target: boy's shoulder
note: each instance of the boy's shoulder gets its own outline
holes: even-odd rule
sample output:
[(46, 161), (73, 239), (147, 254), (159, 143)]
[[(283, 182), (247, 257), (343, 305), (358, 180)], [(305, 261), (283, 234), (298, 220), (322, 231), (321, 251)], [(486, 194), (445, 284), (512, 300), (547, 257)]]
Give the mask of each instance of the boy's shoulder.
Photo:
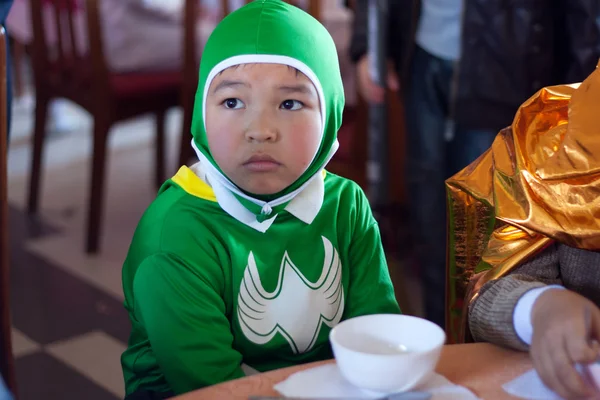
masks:
[(337, 227), (343, 231), (353, 232), (357, 229), (360, 231), (368, 228), (375, 222), (369, 200), (361, 187), (355, 182), (349, 179), (328, 172), (325, 178), (325, 193), (323, 201), (323, 210), (321, 214), (323, 218), (335, 218)]
[(210, 219), (218, 218), (225, 213), (219, 207), (212, 189), (187, 167), (182, 167), (177, 174), (165, 182), (159, 191), (157, 196), (147, 208), (139, 222), (134, 237), (133, 244), (142, 243), (152, 251), (168, 251), (169, 243), (178, 243), (193, 233), (197, 235), (202, 229), (206, 229), (205, 222)]
[(326, 190), (325, 193), (326, 196), (330, 196), (337, 195), (341, 193), (348, 195), (364, 195), (363, 189), (354, 181), (336, 174), (329, 171), (324, 172), (324, 181)]
[(354, 181), (349, 179), (327, 171), (325, 174), (325, 202), (343, 202), (347, 204), (356, 204), (360, 206), (365, 206), (369, 204), (364, 190)]

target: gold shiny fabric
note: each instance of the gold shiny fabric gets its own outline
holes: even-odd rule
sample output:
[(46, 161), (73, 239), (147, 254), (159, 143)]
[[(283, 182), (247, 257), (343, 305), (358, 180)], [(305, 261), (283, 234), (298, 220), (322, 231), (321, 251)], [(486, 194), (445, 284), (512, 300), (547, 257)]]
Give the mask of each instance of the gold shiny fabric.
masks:
[(448, 252), (447, 329), (450, 342), (462, 342), (468, 339), (466, 312), (468, 305), (477, 295), (482, 285), (505, 275), (517, 265), (555, 240), (574, 247), (592, 250), (600, 250), (600, 61), (595, 71), (581, 84), (555, 86), (542, 89), (520, 107), (511, 126), (500, 132), (490, 149), (477, 160), (446, 182), (448, 206)]

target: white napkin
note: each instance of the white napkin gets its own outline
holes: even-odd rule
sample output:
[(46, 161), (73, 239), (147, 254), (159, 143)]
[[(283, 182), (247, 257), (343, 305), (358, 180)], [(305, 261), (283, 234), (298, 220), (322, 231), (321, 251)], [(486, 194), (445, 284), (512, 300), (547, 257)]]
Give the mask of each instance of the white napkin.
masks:
[[(562, 398), (550, 389), (544, 384), (536, 371), (533, 369), (503, 385), (503, 389), (508, 393), (516, 397), (533, 400), (559, 400)], [(590, 374), (596, 385), (600, 386), (600, 364), (593, 364), (588, 367)], [(584, 373), (582, 367), (578, 365), (577, 369), (580, 373)]]
[[(341, 374), (336, 364), (333, 363), (322, 366), (302, 371), (289, 376), (286, 380), (277, 384), (274, 388), (284, 396), (309, 398), (320, 397), (346, 398), (359, 397), (367, 399), (374, 399), (383, 396), (364, 391), (354, 386), (345, 380)], [(441, 375), (434, 373), (426, 383), (414, 389), (424, 391), (432, 394), (431, 400), (478, 400), (478, 397), (465, 388), (454, 384)]]

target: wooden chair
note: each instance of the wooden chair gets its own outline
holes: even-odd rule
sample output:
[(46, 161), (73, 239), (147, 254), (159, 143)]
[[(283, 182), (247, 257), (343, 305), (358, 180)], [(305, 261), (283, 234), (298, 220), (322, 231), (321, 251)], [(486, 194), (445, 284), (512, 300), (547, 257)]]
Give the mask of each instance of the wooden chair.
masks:
[(10, 299), (9, 253), (8, 224), (7, 175), (7, 153), (8, 149), (7, 142), (7, 92), (6, 69), (7, 65), (6, 54), (6, 32), (0, 25), (0, 348), (0, 372), (11, 392), (16, 395), (16, 380), (14, 366), (14, 359), (12, 351)]
[[(323, 0), (308, 0), (308, 2), (307, 6), (305, 10), (307, 12), (311, 15), (316, 19), (320, 21), (321, 21), (321, 1)], [(283, 0), (298, 7), (302, 7), (302, 1), (298, 0)]]
[(14, 98), (19, 98), (23, 96), (25, 92), (24, 73), (23, 69), (24, 64), (24, 60), (26, 53), (25, 45), (9, 37), (10, 48), (13, 70), (13, 90)]
[[(156, 118), (155, 183), (158, 187), (164, 180), (165, 113), (168, 108), (179, 105), (182, 75), (180, 70), (170, 72), (116, 73), (109, 71), (103, 52), (102, 38), (97, 0), (85, 0), (89, 46), (88, 54), (77, 54), (77, 39), (74, 33), (74, 15), (76, 11), (76, 0), (30, 0), (33, 30), (32, 54), (36, 97), (35, 123), (28, 206), (29, 213), (34, 213), (38, 211), (40, 179), (48, 106), (51, 99), (66, 98), (78, 104), (94, 117), (93, 148), (87, 229), (86, 252), (91, 253), (98, 251), (103, 207), (107, 139), (111, 127), (117, 122), (152, 112)], [(57, 48), (51, 48), (46, 44), (43, 7), (52, 7), (57, 37)]]
[(186, 165), (192, 157), (191, 137), (191, 129), (195, 96), (198, 80), (199, 67), (197, 62), (196, 25), (199, 16), (198, 9), (198, 0), (185, 0), (184, 10), (183, 65), (182, 73), (183, 77), (181, 89), (181, 100), (183, 115), (182, 133), (180, 143), (178, 162), (177, 167)]

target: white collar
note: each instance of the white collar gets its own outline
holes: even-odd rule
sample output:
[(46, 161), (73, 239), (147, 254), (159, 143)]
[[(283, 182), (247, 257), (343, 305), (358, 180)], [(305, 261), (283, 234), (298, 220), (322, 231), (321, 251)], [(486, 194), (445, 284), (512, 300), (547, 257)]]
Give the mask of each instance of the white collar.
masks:
[[(212, 165), (192, 141), (192, 145), (200, 161), (191, 167), (192, 171), (212, 188), (218, 203), (224, 211), (237, 220), (254, 229), (261, 232), (266, 232), (275, 220), (277, 215), (263, 221), (259, 222), (254, 214), (243, 205), (233, 193), (262, 207), (262, 214), (270, 215), (273, 207), (289, 202), (284, 209), (300, 220), (309, 225), (313, 222), (322, 207), (324, 196), (324, 184), (323, 169), (320, 170), (299, 188), (289, 194), (269, 202), (262, 201), (251, 197), (243, 193)], [(336, 140), (324, 165), (326, 165), (336, 152), (339, 145)]]

